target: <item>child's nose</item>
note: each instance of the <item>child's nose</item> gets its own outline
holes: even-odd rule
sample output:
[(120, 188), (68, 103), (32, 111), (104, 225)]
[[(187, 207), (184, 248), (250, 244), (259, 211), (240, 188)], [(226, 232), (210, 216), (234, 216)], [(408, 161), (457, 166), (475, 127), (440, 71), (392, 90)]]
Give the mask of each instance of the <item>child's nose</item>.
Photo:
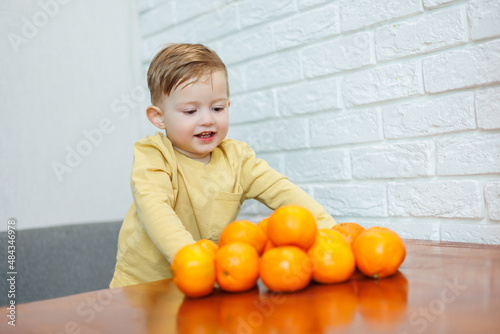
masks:
[(212, 125), (214, 122), (214, 118), (210, 110), (204, 110), (201, 114), (201, 119), (200, 121), (201, 125)]

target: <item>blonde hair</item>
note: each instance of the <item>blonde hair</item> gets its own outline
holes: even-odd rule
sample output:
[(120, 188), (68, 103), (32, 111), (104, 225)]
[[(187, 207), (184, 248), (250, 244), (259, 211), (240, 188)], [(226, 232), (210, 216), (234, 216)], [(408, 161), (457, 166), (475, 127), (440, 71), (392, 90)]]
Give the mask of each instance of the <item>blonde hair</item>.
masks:
[(151, 102), (154, 104), (158, 103), (164, 95), (168, 96), (179, 86), (192, 79), (196, 82), (212, 74), (217, 71), (223, 71), (226, 77), (227, 93), (229, 98), (229, 90), (227, 70), (225, 65), (217, 54), (212, 50), (201, 44), (190, 44), (185, 43), (181, 44), (169, 44), (156, 54), (150, 64), (147, 75), (148, 86), (151, 94)]

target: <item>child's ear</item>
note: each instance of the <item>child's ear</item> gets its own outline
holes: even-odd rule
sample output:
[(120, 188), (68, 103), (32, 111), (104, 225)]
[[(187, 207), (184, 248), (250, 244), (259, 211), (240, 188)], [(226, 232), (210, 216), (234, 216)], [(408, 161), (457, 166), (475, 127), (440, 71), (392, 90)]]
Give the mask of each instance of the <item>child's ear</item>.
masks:
[(163, 130), (166, 128), (163, 119), (162, 113), (160, 109), (156, 106), (152, 105), (146, 109), (146, 113), (147, 117), (152, 124), (158, 128)]
[(228, 107), (230, 107), (231, 102), (232, 101), (228, 100)]

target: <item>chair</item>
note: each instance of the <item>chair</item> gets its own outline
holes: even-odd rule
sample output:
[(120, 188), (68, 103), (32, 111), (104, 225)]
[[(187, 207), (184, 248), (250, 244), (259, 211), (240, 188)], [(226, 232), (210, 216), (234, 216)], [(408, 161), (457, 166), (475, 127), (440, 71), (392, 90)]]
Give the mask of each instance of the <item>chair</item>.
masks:
[[(55, 227), (26, 230), (16, 230), (16, 286), (16, 304), (58, 297), (100, 289), (108, 288), (113, 274), (116, 260), (117, 242), (121, 222), (108, 222)], [(3, 257), (2, 262), (2, 278), (7, 272), (7, 233), (3, 231), (0, 235), (0, 247)], [(9, 301), (8, 296), (9, 286), (7, 281), (4, 277), (0, 282), (1, 296), (0, 305), (7, 305)]]

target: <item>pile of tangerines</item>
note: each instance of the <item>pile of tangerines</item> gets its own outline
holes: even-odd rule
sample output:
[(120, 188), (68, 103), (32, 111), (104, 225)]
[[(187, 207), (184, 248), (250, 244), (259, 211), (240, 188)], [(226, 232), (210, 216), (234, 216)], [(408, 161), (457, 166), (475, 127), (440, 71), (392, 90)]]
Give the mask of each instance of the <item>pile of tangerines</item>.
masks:
[(307, 209), (296, 205), (285, 205), (277, 209), (267, 218), (256, 224), (249, 221), (241, 220), (230, 223), (222, 232), (218, 244), (210, 240), (204, 239), (180, 249), (172, 261), (173, 280), (176, 285), (187, 297), (200, 297), (210, 294), (216, 283), (223, 291), (234, 292), (246, 291), (254, 287), (258, 279), (271, 291), (284, 292), (298, 291), (308, 286), (311, 280), (324, 284), (340, 283), (349, 280), (357, 269), (367, 276), (374, 278), (382, 278), (395, 274), (405, 257), (406, 251), (403, 241), (395, 232), (383, 227), (373, 227), (366, 229), (355, 223), (340, 223), (329, 229), (317, 229), (315, 218)]

